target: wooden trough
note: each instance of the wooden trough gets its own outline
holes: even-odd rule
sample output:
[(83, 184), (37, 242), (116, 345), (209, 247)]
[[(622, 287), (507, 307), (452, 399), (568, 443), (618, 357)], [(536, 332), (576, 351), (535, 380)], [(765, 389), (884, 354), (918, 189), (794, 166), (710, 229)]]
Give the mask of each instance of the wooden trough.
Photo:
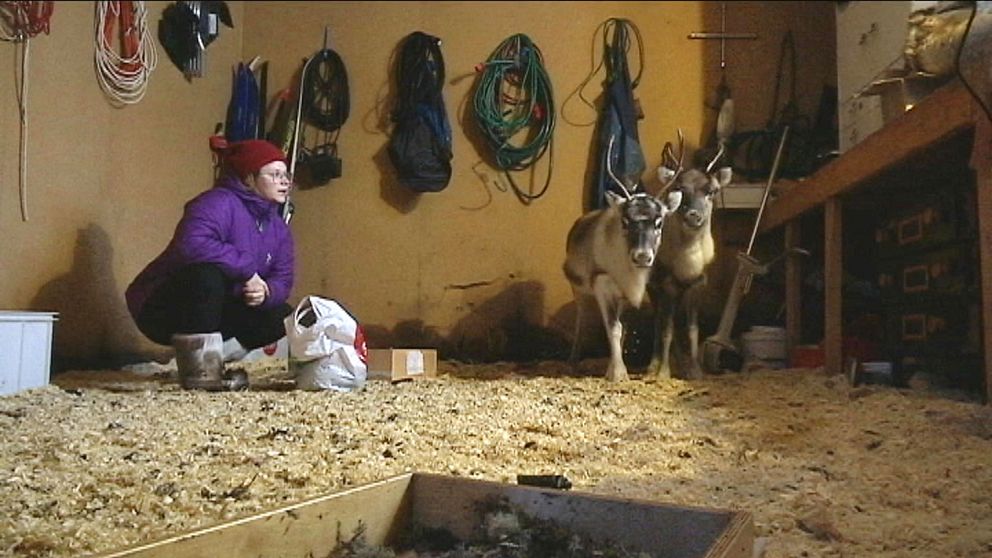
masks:
[(482, 519), (481, 503), (499, 498), (535, 520), (552, 521), (576, 534), (598, 541), (611, 541), (631, 552), (645, 552), (656, 558), (751, 558), (753, 542), (753, 521), (749, 512), (678, 506), (670, 504), (419, 473), (409, 473), (210, 527), (100, 555), (100, 558), (288, 557), (321, 558), (328, 556), (342, 540), (348, 540), (363, 525), (366, 542), (373, 545), (389, 546), (414, 522), (421, 527), (446, 529), (461, 540), (473, 540)]

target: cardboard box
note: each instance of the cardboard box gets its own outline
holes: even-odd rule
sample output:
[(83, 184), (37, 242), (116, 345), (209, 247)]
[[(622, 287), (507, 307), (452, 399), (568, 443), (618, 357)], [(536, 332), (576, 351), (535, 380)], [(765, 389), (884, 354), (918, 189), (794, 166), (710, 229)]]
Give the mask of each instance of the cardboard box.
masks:
[(474, 541), (483, 523), (485, 503), (499, 498), (519, 513), (539, 521), (551, 521), (574, 534), (622, 547), (630, 553), (643, 552), (655, 558), (752, 558), (754, 539), (753, 521), (750, 512), (679, 506), (662, 503), (419, 473), (409, 473), (271, 511), (115, 552), (104, 554), (100, 558), (278, 557), (298, 558), (327, 556), (337, 547), (337, 540), (348, 541), (362, 524), (367, 545), (391, 546), (412, 527), (447, 530), (461, 541)]
[(437, 351), (433, 349), (368, 349), (368, 379), (385, 379), (395, 382), (417, 379), (437, 377)]
[(0, 395), (12, 394), (22, 390), (48, 385), (50, 378), (53, 332), (53, 325), (57, 318), (57, 313), (50, 312), (0, 311)]

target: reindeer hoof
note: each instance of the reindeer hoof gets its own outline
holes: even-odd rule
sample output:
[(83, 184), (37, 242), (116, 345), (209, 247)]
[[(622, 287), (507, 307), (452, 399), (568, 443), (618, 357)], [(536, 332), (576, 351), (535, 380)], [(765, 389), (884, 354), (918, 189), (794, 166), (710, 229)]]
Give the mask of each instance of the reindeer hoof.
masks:
[(696, 380), (701, 379), (705, 376), (701, 368), (697, 366), (693, 366), (695, 367), (690, 367), (683, 371), (681, 378), (687, 380)]
[(627, 371), (625, 367), (619, 366), (610, 366), (607, 371), (606, 375), (606, 379), (611, 382), (624, 382), (629, 380), (629, 376)]
[(648, 367), (645, 374), (646, 379), (660, 380), (671, 379), (671, 372), (670, 368), (659, 363), (652, 362)]

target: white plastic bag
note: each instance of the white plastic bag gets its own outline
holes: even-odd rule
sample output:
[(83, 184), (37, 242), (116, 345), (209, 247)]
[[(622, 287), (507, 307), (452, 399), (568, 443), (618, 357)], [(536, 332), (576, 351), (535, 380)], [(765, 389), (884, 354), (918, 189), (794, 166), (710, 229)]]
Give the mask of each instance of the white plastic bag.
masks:
[(356, 320), (335, 301), (315, 296), (305, 296), (293, 313), (286, 317), (284, 324), (287, 336), (289, 355), (289, 371), (295, 375), (297, 388), (308, 390), (328, 389), (338, 391), (350, 391), (362, 388), (367, 378), (367, 352), (363, 330)]

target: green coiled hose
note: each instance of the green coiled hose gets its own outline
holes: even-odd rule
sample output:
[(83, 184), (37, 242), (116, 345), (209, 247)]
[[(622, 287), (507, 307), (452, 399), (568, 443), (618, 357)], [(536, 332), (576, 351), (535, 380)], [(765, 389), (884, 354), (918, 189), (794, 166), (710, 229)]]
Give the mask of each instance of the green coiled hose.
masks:
[[(479, 129), (494, 153), (496, 163), (505, 173), (517, 196), (525, 203), (541, 197), (546, 191), (550, 182), (552, 167), (552, 142), (556, 119), (551, 81), (544, 67), (541, 51), (526, 35), (516, 34), (503, 41), (477, 69), (480, 73), (473, 101), (474, 112)], [(546, 181), (540, 192), (533, 194), (520, 190), (508, 172), (527, 169), (543, 156), (546, 150), (550, 154)]]

